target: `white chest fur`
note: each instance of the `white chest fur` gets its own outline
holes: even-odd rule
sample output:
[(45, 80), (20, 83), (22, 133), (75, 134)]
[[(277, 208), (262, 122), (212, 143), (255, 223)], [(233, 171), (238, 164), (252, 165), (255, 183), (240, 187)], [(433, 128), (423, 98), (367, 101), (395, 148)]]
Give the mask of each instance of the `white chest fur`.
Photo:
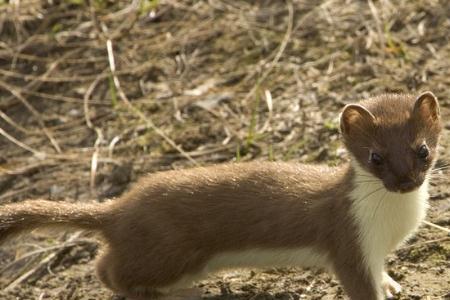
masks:
[(359, 228), (359, 237), (363, 252), (364, 258), (370, 272), (378, 284), (381, 281), (384, 261), (387, 254), (393, 250), (401, 243), (407, 239), (417, 228), (425, 217), (426, 211), (428, 204), (428, 181), (425, 181), (423, 185), (418, 189), (412, 192), (402, 194), (389, 192), (385, 189), (380, 180), (364, 170), (359, 166), (355, 164), (356, 177), (355, 178), (355, 188), (352, 192), (351, 196), (353, 201), (352, 208), (352, 212)]

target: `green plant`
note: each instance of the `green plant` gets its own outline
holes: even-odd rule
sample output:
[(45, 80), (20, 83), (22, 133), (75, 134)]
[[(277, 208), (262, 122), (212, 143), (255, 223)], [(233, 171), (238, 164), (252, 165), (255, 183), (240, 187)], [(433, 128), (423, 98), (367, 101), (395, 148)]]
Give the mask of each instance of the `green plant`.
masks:
[(145, 15), (159, 7), (159, 0), (142, 0), (141, 2), (140, 0), (139, 14), (141, 15)]

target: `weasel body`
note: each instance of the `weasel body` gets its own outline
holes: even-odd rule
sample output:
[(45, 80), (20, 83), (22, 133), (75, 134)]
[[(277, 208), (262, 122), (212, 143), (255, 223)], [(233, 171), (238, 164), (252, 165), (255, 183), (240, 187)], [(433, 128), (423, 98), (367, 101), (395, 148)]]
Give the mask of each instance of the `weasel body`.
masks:
[(326, 268), (335, 273), (351, 299), (379, 300), (400, 291), (400, 286), (384, 272), (384, 257), (415, 231), (425, 216), (428, 196), (428, 175), (436, 159), (441, 125), (437, 100), (432, 93), (426, 92), (416, 97), (409, 95), (384, 95), (345, 107), (341, 116), (341, 130), (353, 162), (334, 168), (291, 163), (256, 162), (222, 165), (153, 174), (140, 180), (131, 190), (120, 198), (106, 203), (83, 205), (34, 200), (0, 206), (0, 239), (5, 239), (18, 232), (48, 225), (75, 226), (99, 232), (105, 240), (105, 247), (97, 263), (97, 273), (103, 283), (117, 293), (134, 298), (149, 299), (188, 285), (212, 272), (227, 268), (248, 267), (318, 266)]
[[(117, 218), (122, 219), (120, 227), (110, 227), (111, 231), (103, 232), (107, 240), (120, 241), (124, 259), (136, 261), (123, 244), (142, 249), (142, 253), (137, 254), (140, 265), (144, 260), (146, 268), (139, 267), (124, 277), (128, 278), (141, 272), (149, 272), (142, 277), (150, 278), (166, 291), (180, 287), (181, 283), (200, 279), (210, 272), (232, 267), (309, 266), (326, 265), (328, 258), (327, 243), (337, 243), (338, 234), (331, 231), (339, 224), (321, 223), (315, 221), (325, 210), (332, 214), (336, 212), (339, 201), (332, 201), (338, 192), (345, 196), (350, 185), (342, 185), (336, 169), (284, 163), (243, 163), (160, 173), (144, 179), (137, 185), (142, 188), (133, 190), (125, 196), (126, 200), (114, 202), (113, 211), (120, 214)], [(148, 209), (142, 207), (142, 198), (148, 199)], [(323, 173), (329, 174), (326, 182), (319, 180)], [(143, 240), (143, 231), (152, 238)], [(107, 268), (111, 268), (110, 262), (118, 259), (108, 259)], [(326, 239), (320, 235), (328, 235), (334, 238)], [(118, 263), (120, 270), (126, 262)], [(167, 256), (167, 260), (155, 259)], [(112, 276), (105, 272), (104, 277)]]

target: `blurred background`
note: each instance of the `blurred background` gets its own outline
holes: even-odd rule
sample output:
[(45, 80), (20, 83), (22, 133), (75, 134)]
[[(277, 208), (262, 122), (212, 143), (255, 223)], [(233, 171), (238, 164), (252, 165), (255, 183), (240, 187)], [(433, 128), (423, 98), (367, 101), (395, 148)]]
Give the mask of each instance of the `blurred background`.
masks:
[[(409, 93), (431, 90), (439, 97), (446, 126), (439, 164), (443, 167), (450, 158), (448, 149), (450, 64), (450, 3), (446, 1), (371, 1), (344, 0), (310, 1), (305, 0), (273, 1), (210, 0), (206, 1), (145, 0), (123, 1), (93, 0), (40, 1), (0, 0), (0, 203), (40, 197), (56, 200), (75, 201), (102, 200), (118, 196), (144, 173), (218, 163), (257, 160), (294, 161), (335, 165), (346, 161), (346, 154), (339, 140), (338, 117), (340, 109), (346, 104), (386, 92)], [(113, 295), (101, 286), (93, 273), (93, 258), (98, 250), (94, 238), (79, 232), (71, 233), (34, 233), (0, 249), (0, 298), (5, 299), (110, 299)], [(235, 271), (217, 275), (199, 284), (206, 299), (341, 299), (343, 294), (336, 280), (321, 271), (278, 270)], [(388, 260), (391, 275), (403, 285), (405, 291), (399, 299), (450, 299), (450, 244), (448, 235), (434, 228), (422, 227), (418, 235)], [(444, 169), (442, 177), (434, 182), (429, 220), (442, 226), (450, 225), (450, 192)]]

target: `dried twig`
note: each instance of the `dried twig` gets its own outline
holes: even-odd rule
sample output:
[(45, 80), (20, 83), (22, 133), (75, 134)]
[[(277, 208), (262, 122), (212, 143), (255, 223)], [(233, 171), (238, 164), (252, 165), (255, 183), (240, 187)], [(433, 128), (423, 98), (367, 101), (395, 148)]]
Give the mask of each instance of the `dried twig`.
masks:
[(431, 227), (442, 231), (448, 233), (446, 234), (450, 234), (450, 229), (444, 227), (433, 223), (428, 221), (423, 221), (423, 223)]
[(48, 263), (59, 254), (61, 250), (69, 246), (72, 246), (74, 241), (80, 236), (82, 232), (80, 231), (71, 235), (64, 243), (65, 247), (60, 247), (57, 252), (53, 252), (46, 256), (37, 264), (30, 270), (26, 272), (21, 275), (16, 279), (8, 284), (4, 289), (6, 291), (12, 290), (22, 282), (31, 276), (37, 271), (44, 265)]
[(31, 132), (23, 127), (19, 124), (17, 123), (13, 120), (6, 114), (2, 111), (0, 109), (0, 117), (13, 127), (21, 132), (26, 134), (30, 134)]
[(443, 237), (445, 238), (441, 238), (432, 240), (428, 240), (420, 242), (418, 242), (408, 246), (401, 247), (399, 250), (400, 251), (408, 250), (412, 248), (416, 248), (421, 247), (432, 244), (440, 243), (448, 241), (450, 241), (450, 237)]
[(95, 149), (92, 155), (91, 163), (91, 167), (90, 184), (91, 195), (95, 195), (95, 180), (97, 171), (98, 163), (100, 152), (100, 145), (103, 141), (103, 137), (102, 130), (98, 128), (95, 128), (95, 129), (97, 136), (95, 143), (94, 148)]
[(183, 156), (195, 165), (199, 165), (196, 161), (179, 146), (160, 129), (153, 122), (150, 118), (145, 116), (142, 112), (131, 104), (126, 95), (123, 91), (121, 87), (120, 82), (116, 74), (116, 70), (112, 42), (109, 38), (106, 43), (110, 68), (113, 78), (114, 85), (117, 90), (119, 95), (122, 100), (132, 112), (138, 116), (147, 126), (153, 130)]
[[(48, 77), (52, 73), (56, 70), (60, 63), (64, 61), (65, 59), (78, 52), (80, 49), (76, 49), (68, 52), (61, 57), (52, 62), (45, 72), (42, 75), (31, 78), (32, 81), (25, 85), (22, 89), (22, 91), (30, 91), (39, 87)], [(0, 107), (0, 109), (7, 107), (11, 105), (12, 100), (14, 100), (15, 95), (2, 100)], [(23, 74), (17, 74), (17, 78), (22, 79), (27, 79), (27, 75)], [(0, 72), (6, 72), (6, 71), (0, 69)], [(15, 73), (13, 72), (7, 72), (8, 73)], [(18, 55), (15, 52), (14, 55)]]
[(13, 267), (19, 263), (34, 256), (44, 253), (56, 250), (60, 250), (69, 247), (76, 245), (82, 241), (86, 243), (93, 243), (93, 241), (86, 239), (77, 239), (77, 240), (70, 241), (72, 242), (67, 241), (61, 244), (54, 246), (46, 247), (31, 251), (22, 255), (18, 258), (2, 267), (1, 271), (0, 269), (0, 274), (2, 274), (9, 269)]
[(288, 13), (289, 11), (288, 22), (286, 32), (278, 50), (274, 58), (270, 63), (262, 75), (258, 78), (257, 82), (253, 87), (246, 95), (243, 100), (245, 104), (255, 93), (263, 82), (265, 81), (272, 70), (281, 58), (288, 44), (292, 34), (293, 25), (294, 11), (293, 3), (289, 0), (287, 2)]
[(87, 126), (92, 129), (93, 127), (92, 123), (90, 119), (89, 112), (89, 102), (91, 95), (98, 84), (102, 78), (99, 76), (91, 83), (86, 92), (83, 99), (83, 104), (85, 120)]
[[(378, 35), (379, 37), (380, 49), (383, 50), (384, 50), (385, 44), (385, 40), (381, 26), (382, 26), (378, 11), (372, 0), (368, 0), (368, 4), (372, 15), (375, 21), (376, 26)], [(384, 51), (381, 51), (382, 55), (384, 55)]]
[(43, 158), (47, 156), (44, 152), (39, 151), (33, 148), (18, 140), (9, 134), (0, 127), (0, 134), (13, 143), (23, 149), (32, 153), (37, 157), (39, 158)]
[(53, 134), (49, 131), (45, 125), (43, 120), (39, 112), (23, 97), (19, 91), (10, 85), (2, 81), (0, 81), (0, 87), (8, 91), (21, 101), (24, 106), (31, 112), (39, 124), (44, 133), (48, 138), (55, 149), (58, 153), (61, 153), (61, 149), (58, 143), (53, 136)]

